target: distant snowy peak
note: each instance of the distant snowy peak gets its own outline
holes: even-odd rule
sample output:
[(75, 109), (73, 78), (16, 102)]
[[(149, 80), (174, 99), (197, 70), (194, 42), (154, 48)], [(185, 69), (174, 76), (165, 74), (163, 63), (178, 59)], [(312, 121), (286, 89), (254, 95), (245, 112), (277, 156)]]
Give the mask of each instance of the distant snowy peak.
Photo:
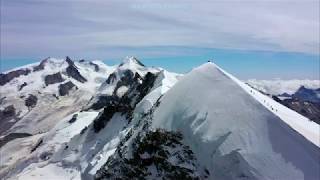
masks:
[(319, 103), (320, 101), (320, 88), (316, 89), (309, 89), (303, 86), (302, 86), (291, 96), (294, 98), (298, 98), (304, 100), (304, 101), (317, 102)]
[(250, 80), (246, 82), (250, 86), (266, 95), (287, 107), (310, 119), (310, 120), (320, 124), (320, 80), (268, 80), (270, 81), (264, 80)]
[(127, 65), (130, 66), (134, 65), (145, 66), (144, 64), (139, 61), (136, 57), (130, 56), (126, 56), (128, 57), (125, 57), (121, 64), (119, 66)]
[[(97, 92), (98, 88), (107, 78), (114, 69), (98, 61), (84, 61), (86, 60), (74, 61), (68, 57), (65, 59), (57, 59), (49, 57), (38, 63), (31, 64), (8, 71), (0, 75), (0, 86), (1, 90), (0, 99), (1, 106), (0, 113), (0, 125), (5, 130), (1, 130), (1, 134), (12, 126), (11, 132), (19, 131), (33, 133), (40, 131), (47, 131), (57, 121), (66, 115), (75, 111), (80, 110), (83, 105)], [(42, 123), (33, 123), (38, 120)], [(56, 115), (53, 115), (58, 111), (60, 112)]]
[(149, 73), (155, 74), (159, 72), (160, 72), (160, 68), (156, 68), (148, 67), (144, 66), (139, 60), (133, 57), (126, 57), (122, 62), (122, 63), (115, 67), (113, 71), (104, 83), (102, 83), (99, 89), (98, 93), (101, 94), (107, 95), (111, 95), (114, 93), (114, 89), (115, 89), (119, 88), (116, 86), (125, 86), (132, 83), (132, 81), (140, 81)]
[(2, 86), (13, 81), (13, 83), (19, 82), (22, 79), (28, 79), (23, 76), (32, 77), (36, 77), (38, 78), (29, 79), (29, 81), (37, 81), (43, 79), (44, 81), (47, 75), (53, 75), (58, 73), (62, 75), (62, 76), (66, 76), (71, 78), (81, 83), (84, 83), (88, 81), (87, 78), (91, 79), (97, 76), (108, 76), (109, 72), (113, 70), (113, 67), (110, 67), (99, 61), (89, 61), (81, 60), (77, 62), (72, 60), (68, 57), (65, 59), (57, 59), (48, 57), (50, 58), (43, 59), (40, 63), (36, 63), (20, 67), (0, 74), (0, 85)]
[(130, 99), (130, 105), (136, 105), (141, 99), (141, 97), (146, 95), (150, 92), (157, 90), (153, 94), (162, 95), (178, 81), (179, 74), (173, 73), (160, 69), (161, 68), (146, 67), (135, 58), (129, 57), (124, 60), (120, 65), (116, 67), (106, 80), (106, 81), (102, 83), (99, 89), (86, 108), (98, 110), (105, 106), (106, 102), (112, 101), (114, 103), (119, 103), (121, 104), (124, 98)]

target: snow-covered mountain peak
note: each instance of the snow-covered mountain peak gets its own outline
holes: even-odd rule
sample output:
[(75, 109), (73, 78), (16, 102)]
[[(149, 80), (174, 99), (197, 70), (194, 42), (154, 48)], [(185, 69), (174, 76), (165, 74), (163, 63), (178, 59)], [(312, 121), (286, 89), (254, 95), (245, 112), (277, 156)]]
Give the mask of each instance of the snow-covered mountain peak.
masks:
[(320, 158), (319, 145), (319, 126), (260, 93), (228, 73), (212, 62), (205, 63), (183, 76), (160, 68), (152, 68), (141, 65), (137, 59), (129, 58), (119, 66), (110, 67), (99, 61), (73, 61), (69, 58), (58, 60), (48, 58), (40, 63), (27, 66), (27, 70), (1, 75), (2, 80), (5, 84), (5, 98), (0, 94), (0, 104), (5, 107), (0, 109), (0, 129), (10, 129), (1, 133), (0, 141), (2, 165), (0, 169), (0, 179), (79, 179), (90, 180), (143, 178), (148, 179), (266, 179), (319, 179)]
[(137, 58), (133, 57), (131, 57), (127, 56), (122, 62), (119, 66), (119, 69), (130, 69), (134, 71), (141, 70), (142, 70), (146, 68), (145, 65), (140, 62)]
[(214, 71), (218, 70), (218, 66), (212, 62), (207, 62), (193, 69), (190, 73), (194, 72), (192, 71), (203, 72)]
[(136, 57), (132, 56), (126, 56), (123, 60), (121, 64), (119, 65), (126, 64), (137, 64), (143, 66), (145, 65), (141, 63)]
[[(182, 133), (185, 138), (186, 145), (190, 146), (201, 165), (215, 171), (210, 174), (210, 179), (237, 179), (241, 177), (264, 179), (311, 179), (319, 177), (319, 172), (315, 169), (319, 168), (319, 162), (315, 159), (319, 158), (319, 150), (317, 146), (319, 141), (319, 126), (312, 122), (266, 97), (260, 97), (260, 94), (252, 89), (246, 89), (245, 85), (213, 63), (205, 63), (184, 76), (161, 98), (160, 104), (153, 114), (152, 126), (154, 129), (161, 128)], [(229, 173), (218, 173), (225, 171)], [(239, 162), (234, 165), (234, 161)], [(309, 159), (305, 157), (314, 157)]]
[(114, 93), (114, 90), (118, 88), (117, 86), (124, 86), (130, 84), (132, 84), (132, 81), (137, 81), (141, 82), (142, 79), (149, 73), (153, 74), (154, 75), (160, 72), (161, 70), (160, 68), (156, 68), (144, 66), (139, 60), (134, 57), (126, 57), (122, 63), (115, 67), (113, 72), (110, 75), (106, 81), (100, 86), (98, 94), (110, 95)]

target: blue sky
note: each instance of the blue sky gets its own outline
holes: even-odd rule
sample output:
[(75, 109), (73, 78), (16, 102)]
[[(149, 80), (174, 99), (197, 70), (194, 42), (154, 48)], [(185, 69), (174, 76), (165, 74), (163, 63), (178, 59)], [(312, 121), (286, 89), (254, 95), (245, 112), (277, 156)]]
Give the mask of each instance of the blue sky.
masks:
[(17, 66), (40, 60), (48, 56), (62, 58), (68, 55), (77, 59), (101, 59), (109, 63), (119, 62), (124, 56), (136, 56), (146, 64), (161, 66), (172, 71), (185, 72), (213, 57), (218, 64), (243, 79), (248, 78), (261, 78), (265, 79), (278, 78), (319, 79), (319, 51), (320, 45), (319, 38), (319, 0), (224, 0), (204, 0), (200, 2), (191, 0), (180, 1), (166, 0), (110, 0), (106, 1), (100, 0), (1, 0), (1, 42), (1, 71)]

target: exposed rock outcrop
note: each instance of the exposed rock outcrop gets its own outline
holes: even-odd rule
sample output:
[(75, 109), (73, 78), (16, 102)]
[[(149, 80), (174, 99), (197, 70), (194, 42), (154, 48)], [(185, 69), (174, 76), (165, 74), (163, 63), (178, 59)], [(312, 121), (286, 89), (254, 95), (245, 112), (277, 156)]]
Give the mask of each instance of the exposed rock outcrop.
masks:
[(4, 110), (0, 110), (0, 115), (1, 119), (6, 119), (4, 118), (12, 117), (16, 115), (16, 113), (15, 109), (13, 105), (10, 105), (6, 107), (5, 106)]
[(320, 103), (320, 88), (313, 90), (315, 89), (310, 89), (303, 86), (302, 86), (291, 96), (294, 98), (301, 99), (299, 100), (306, 101), (316, 103)]
[(106, 81), (107, 84), (109, 84), (113, 83), (116, 79), (116, 75), (117, 74), (113, 73), (111, 74), (110, 74)]
[(62, 96), (68, 95), (70, 90), (75, 87), (77, 86), (75, 85), (70, 81), (67, 82), (63, 84), (60, 84), (58, 88), (59, 90), (59, 95)]
[(90, 62), (88, 63), (92, 66), (94, 66), (95, 72), (98, 72), (100, 68), (99, 67), (98, 65), (92, 62)]
[(64, 81), (60, 72), (57, 73), (45, 76), (45, 78), (44, 78), (46, 86), (47, 86), (51, 84), (59, 83)]
[(48, 61), (49, 57), (41, 61), (39, 65), (33, 67), (33, 70), (34, 72), (39, 71), (44, 69), (45, 65)]
[(95, 133), (96, 132), (98, 132), (105, 127), (105, 126), (110, 120), (113, 116), (118, 110), (118, 109), (117, 105), (110, 105), (104, 108), (104, 109), (97, 117), (94, 121), (93, 125)]
[(22, 138), (32, 136), (32, 134), (26, 133), (11, 133), (7, 135), (2, 138), (0, 138), (0, 148), (7, 143), (13, 140), (18, 138)]
[(112, 179), (130, 179), (134, 177), (138, 179), (145, 179), (157, 177), (160, 179), (204, 179), (197, 172), (196, 159), (193, 153), (188, 146), (182, 144), (183, 136), (179, 133), (157, 129), (156, 131), (148, 131), (142, 139), (136, 137), (132, 146), (132, 157), (130, 158), (123, 156), (115, 158), (110, 158), (104, 166), (99, 170), (95, 176), (95, 180)]
[(68, 121), (70, 124), (75, 122), (77, 120), (78, 114), (74, 114), (70, 120)]
[(21, 91), (26, 85), (27, 87), (27, 83), (25, 82), (18, 87), (18, 91)]
[(15, 78), (16, 78), (22, 75), (27, 75), (31, 72), (30, 71), (29, 69), (21, 69), (13, 71), (12, 71), (6, 74), (2, 74), (1, 72), (0, 77), (0, 85), (2, 86), (9, 82)]
[(41, 139), (43, 138), (39, 139), (37, 143), (33, 146), (30, 152), (32, 153), (33, 152), (39, 147), (41, 147), (39, 146), (43, 144), (43, 139)]
[(34, 108), (36, 106), (38, 98), (34, 95), (30, 94), (26, 100), (25, 99), (25, 104), (30, 110), (30, 108)]
[(287, 93), (284, 93), (280, 95), (276, 96), (277, 95), (272, 95), (272, 98), (276, 101), (293, 110), (315, 122), (319, 124), (320, 124), (320, 100), (319, 96), (320, 92), (320, 89), (310, 89), (303, 86), (301, 86), (295, 93), (291, 95)]
[[(103, 111), (94, 121), (94, 128), (95, 132), (99, 132), (109, 121), (116, 112), (123, 113), (121, 114), (126, 114), (130, 122), (132, 117), (132, 113), (135, 107), (143, 98), (150, 90), (152, 88), (157, 75), (148, 72), (141, 81), (141, 77), (137, 72), (134, 76), (131, 71), (127, 71), (126, 76), (123, 76), (119, 82), (118, 82), (116, 87), (112, 96), (99, 97), (99, 100), (90, 107), (94, 109), (99, 109), (105, 107)], [(121, 97), (118, 97), (116, 93), (118, 88), (122, 86), (128, 86), (129, 90)]]
[(320, 124), (320, 103), (305, 101), (298, 98), (290, 98), (282, 100), (280, 99), (276, 96), (272, 96), (273, 99), (278, 102), (291, 109), (308, 118), (312, 121), (317, 122), (315, 123)]
[(15, 122), (19, 120), (18, 114), (19, 116), (19, 114), (13, 105), (8, 105), (10, 106), (6, 106), (3, 110), (0, 110), (0, 135), (4, 134)]
[(86, 82), (88, 80), (86, 79), (81, 75), (73, 61), (67, 56), (66, 59), (67, 64), (68, 62), (68, 67), (66, 69), (67, 75), (82, 83)]

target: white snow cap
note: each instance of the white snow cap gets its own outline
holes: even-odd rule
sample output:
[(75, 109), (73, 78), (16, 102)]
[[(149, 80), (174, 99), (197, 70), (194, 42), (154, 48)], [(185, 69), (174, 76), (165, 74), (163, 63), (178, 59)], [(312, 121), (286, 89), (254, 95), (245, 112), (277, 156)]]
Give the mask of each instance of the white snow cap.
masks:
[[(213, 62), (208, 62), (194, 69), (179, 80), (163, 97), (159, 106), (154, 113), (153, 127), (179, 131), (183, 134), (186, 144), (190, 146), (201, 164), (209, 169), (215, 169), (216, 173), (211, 174), (209, 179), (235, 179), (231, 175), (240, 172), (252, 172), (257, 179), (318, 179), (320, 165), (318, 160), (319, 156), (319, 150), (317, 146), (319, 141), (319, 126), (305, 118), (277, 103), (268, 97), (261, 94), (218, 67)], [(234, 165), (235, 158), (240, 162)], [(263, 104), (264, 99), (268, 105)]]
[(126, 56), (122, 62), (121, 64), (136, 64), (141, 65), (141, 63), (136, 57), (132, 56)]

